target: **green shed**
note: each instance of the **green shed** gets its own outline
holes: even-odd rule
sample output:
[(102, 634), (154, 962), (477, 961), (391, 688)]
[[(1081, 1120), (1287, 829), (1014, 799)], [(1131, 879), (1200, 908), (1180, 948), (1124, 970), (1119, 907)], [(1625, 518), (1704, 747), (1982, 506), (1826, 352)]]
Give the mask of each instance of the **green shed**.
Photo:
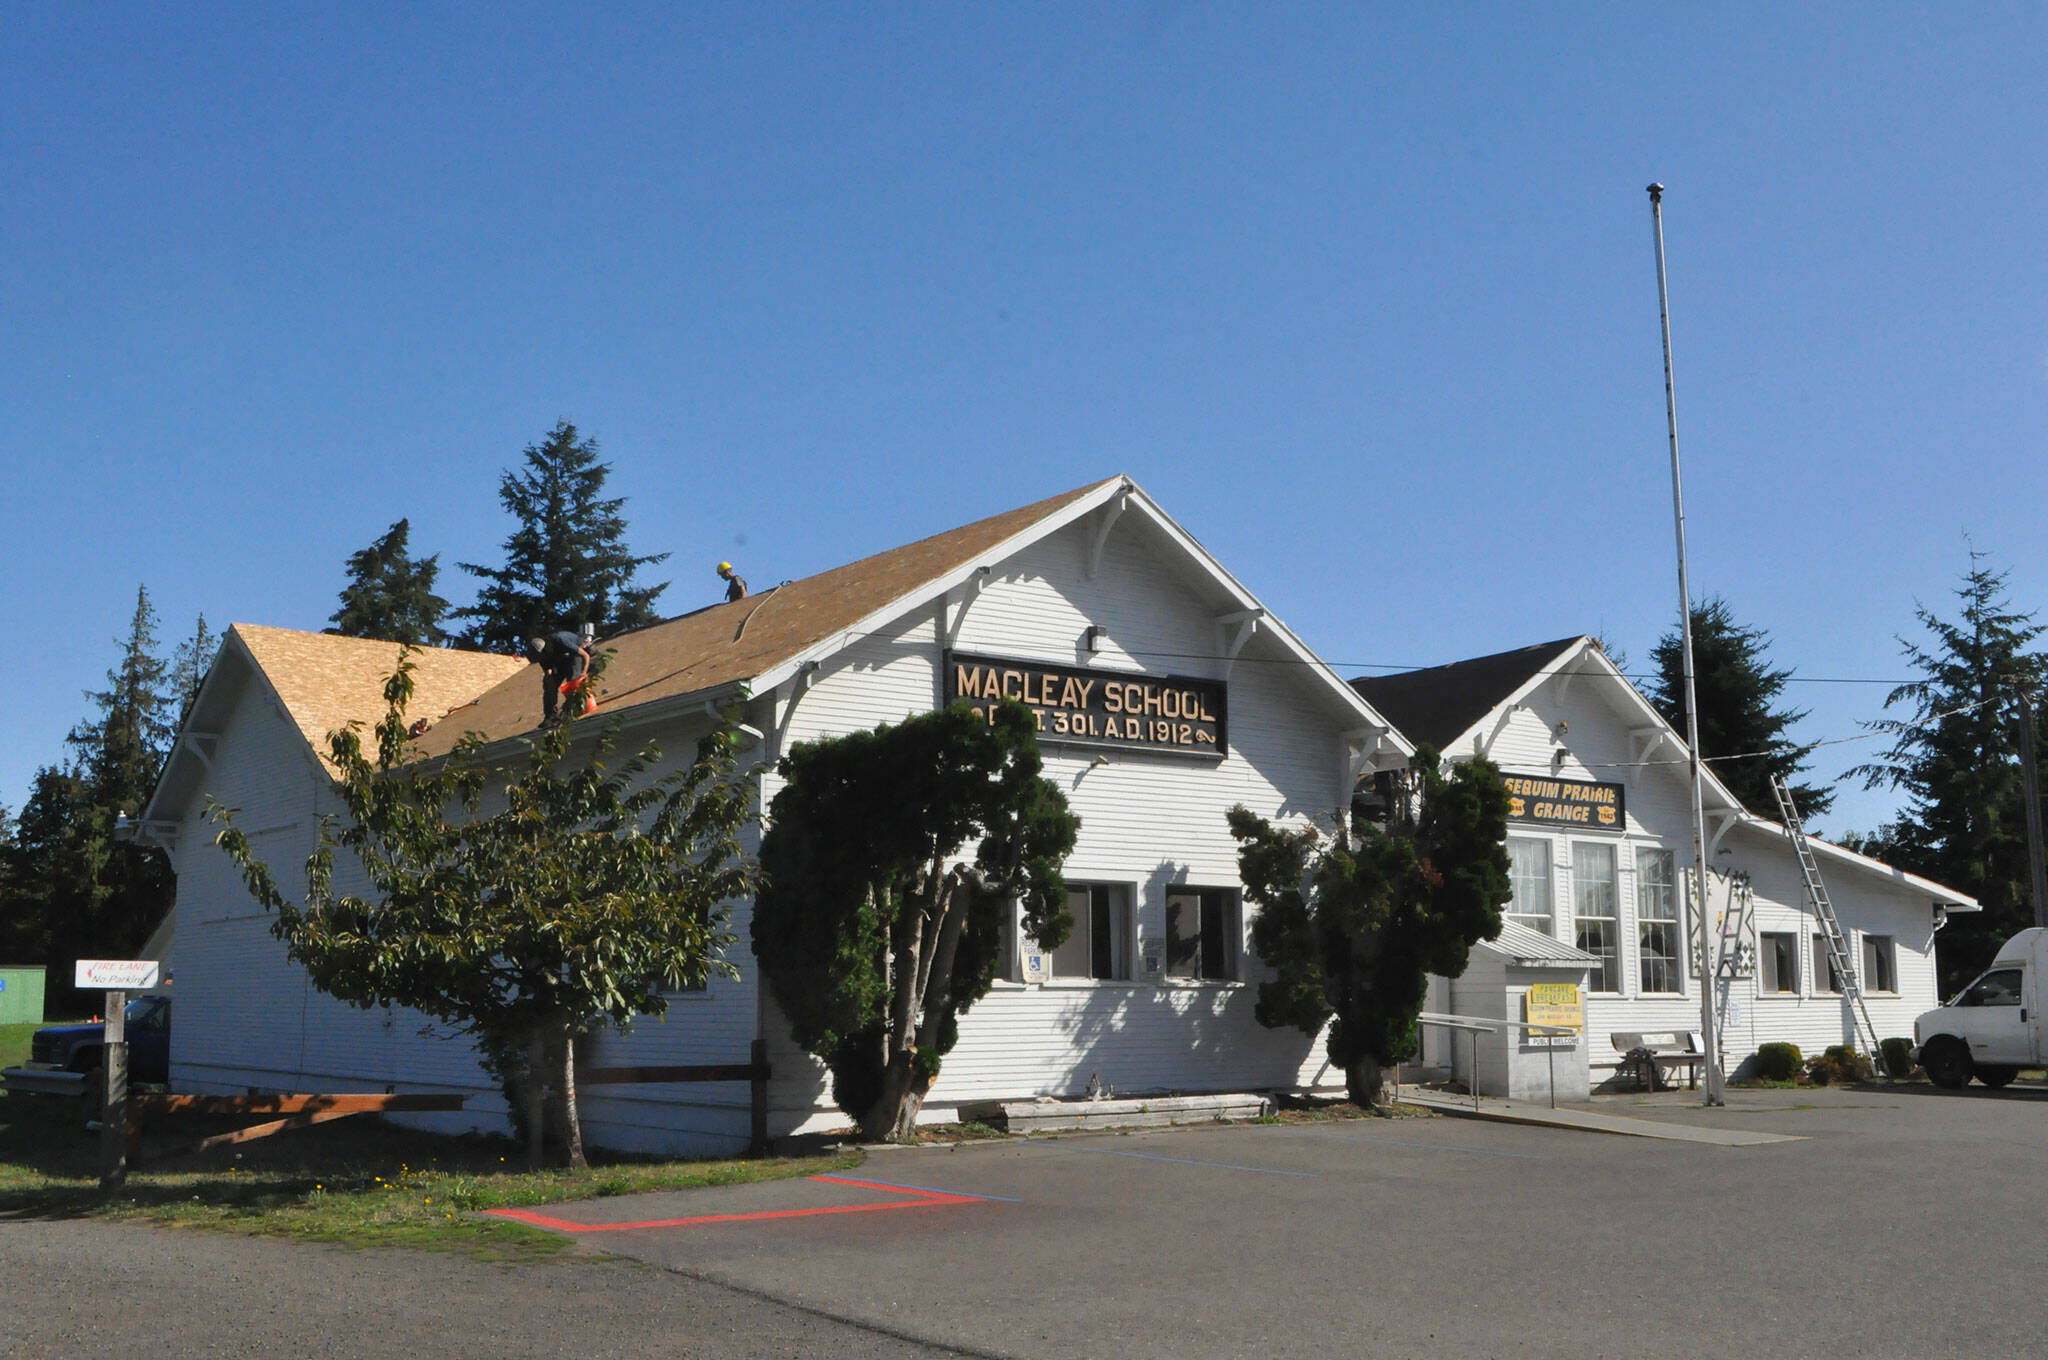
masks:
[(41, 966), (0, 966), (0, 1024), (40, 1024), (44, 1019), (45, 991), (45, 968)]

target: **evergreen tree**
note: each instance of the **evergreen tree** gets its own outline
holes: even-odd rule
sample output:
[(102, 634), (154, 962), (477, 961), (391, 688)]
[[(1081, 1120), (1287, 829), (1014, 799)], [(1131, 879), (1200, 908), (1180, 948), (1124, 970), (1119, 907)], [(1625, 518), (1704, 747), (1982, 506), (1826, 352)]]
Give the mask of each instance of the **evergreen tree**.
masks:
[[(1794, 781), (1814, 746), (1790, 744), (1784, 733), (1806, 715), (1805, 710), (1773, 709), (1793, 672), (1771, 668), (1765, 654), (1770, 640), (1764, 630), (1738, 625), (1723, 599), (1713, 598), (1694, 605), (1692, 619), (1695, 687), (1699, 709), (1699, 743), (1710, 769), (1751, 812), (1776, 820), (1781, 815), (1770, 782), (1773, 775), (1787, 779), (1803, 820), (1825, 813), (1834, 801), (1831, 789)], [(1651, 654), (1656, 676), (1648, 696), (1656, 710), (1683, 736), (1685, 729), (1682, 638), (1675, 628), (1660, 639)]]
[[(2006, 598), (2007, 573), (1984, 566), (1984, 554), (1974, 551), (1957, 596), (1962, 605), (1958, 619), (1945, 620), (1923, 606), (1915, 614), (1932, 636), (1926, 644), (1899, 639), (1907, 660), (1924, 677), (1891, 691), (1885, 707), (1903, 706), (1911, 715), (1868, 724), (1894, 741), (1881, 758), (1850, 771), (1870, 788), (1885, 787), (1906, 793), (1906, 809), (1879, 836), (1893, 863), (1977, 898), (1983, 911), (1958, 914), (1941, 935), (1939, 957), (1945, 991), (1977, 974), (2012, 933), (2032, 924), (2023, 777), (2019, 759), (2021, 707), (2016, 696), (2027, 686), (2039, 688), (2048, 670), (2048, 658), (2032, 646), (2045, 630), (2029, 613), (2017, 613)], [(2031, 714), (2040, 735), (2041, 713)]]
[[(0, 953), (9, 963), (52, 964), (51, 1002), (60, 1003), (54, 953), (59, 926), (84, 915), (90, 901), (86, 847), (80, 829), (84, 822), (81, 784), (73, 770), (47, 765), (36, 772), (28, 796), (5, 847), (4, 896), (0, 896)], [(60, 1015), (72, 1009), (67, 1001), (55, 1007)]]
[(1328, 1056), (1346, 1075), (1348, 1095), (1363, 1108), (1378, 1105), (1383, 1067), (1412, 1056), (1429, 974), (1454, 978), (1464, 972), (1471, 944), (1500, 935), (1502, 906), (1511, 898), (1505, 842), (1508, 794), (1499, 769), (1481, 757), (1441, 770), (1435, 751), (1418, 751), (1386, 830), (1356, 819), (1327, 845), (1315, 829), (1282, 830), (1240, 806), (1228, 813), (1246, 897), (1260, 909), (1251, 926), (1251, 945), (1276, 976), (1259, 984), (1255, 1017), (1267, 1028), (1294, 1027), (1313, 1037), (1334, 1017), (1327, 1042)]
[(51, 1002), (59, 1011), (88, 1007), (96, 1000), (68, 989), (72, 961), (80, 957), (125, 957), (144, 943), (171, 903), (174, 881), (164, 852), (115, 837), (118, 816), (139, 814), (151, 794), (174, 731), (175, 708), (166, 663), (157, 653), (156, 616), (145, 589), (139, 589), (128, 635), (116, 642), (121, 654), (102, 691), (88, 692), (98, 712), (67, 735), (68, 760), (39, 770), (10, 844), (5, 900), (0, 906), (13, 945), (30, 962), (44, 962), (51, 970)]
[(208, 674), (220, 643), (220, 636), (211, 631), (203, 613), (198, 616), (194, 633), (178, 646), (173, 656), (170, 675), (170, 692), (177, 716), (173, 729), (181, 729)]
[(798, 1043), (825, 1060), (832, 1073), (834, 1099), (871, 1140), (902, 1140), (914, 1127), (925, 1096), (958, 1036), (957, 1017), (990, 990), (999, 964), (1005, 919), (1020, 902), (1025, 932), (1046, 949), (1056, 948), (1073, 928), (1059, 867), (1075, 844), (1079, 823), (1058, 787), (1042, 777), (1035, 721), (1023, 705), (1006, 700), (985, 720), (964, 703), (865, 732), (800, 745), (777, 767), (788, 782), (774, 799), (759, 857), (765, 880), (756, 901), (751, 932), (762, 972)]
[(330, 634), (420, 645), (442, 645), (448, 638), (440, 623), (449, 609), (448, 601), (433, 592), (438, 574), (438, 554), (416, 559), (409, 554), (409, 519), (401, 518), (370, 545), (348, 557), (346, 567), (350, 580), (340, 593), (340, 607), (331, 618)]
[(602, 497), (610, 465), (598, 461), (598, 445), (564, 420), (541, 443), (524, 449), (525, 472), (506, 471), (501, 480), (500, 499), (517, 524), (504, 543), (505, 563), (500, 567), (460, 564), (484, 581), (475, 604), (456, 611), (456, 617), (475, 621), (464, 639), (472, 645), (497, 652), (517, 652), (528, 637), (590, 625), (603, 638), (660, 621), (653, 604), (667, 583), (644, 588), (633, 583), (638, 568), (666, 561), (668, 553), (635, 557), (625, 545), (624, 499)]

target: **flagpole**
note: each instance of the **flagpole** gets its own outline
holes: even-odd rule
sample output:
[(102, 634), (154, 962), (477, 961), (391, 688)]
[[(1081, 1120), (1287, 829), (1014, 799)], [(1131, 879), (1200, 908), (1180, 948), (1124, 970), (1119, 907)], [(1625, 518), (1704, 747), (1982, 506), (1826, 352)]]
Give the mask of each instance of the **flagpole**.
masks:
[(1662, 184), (1648, 185), (1652, 211), (1663, 353), (1679, 586), (1684, 698), (1687, 729), (1694, 859), (1693, 894), (1697, 929), (1696, 956), (1700, 986), (1702, 1042), (1705, 1052), (1704, 1105), (1717, 1107), (1725, 1103), (1722, 1063), (1717, 1037), (1711, 943), (1708, 925), (1703, 795), (1688, 573), (1664, 243), (1661, 210)]

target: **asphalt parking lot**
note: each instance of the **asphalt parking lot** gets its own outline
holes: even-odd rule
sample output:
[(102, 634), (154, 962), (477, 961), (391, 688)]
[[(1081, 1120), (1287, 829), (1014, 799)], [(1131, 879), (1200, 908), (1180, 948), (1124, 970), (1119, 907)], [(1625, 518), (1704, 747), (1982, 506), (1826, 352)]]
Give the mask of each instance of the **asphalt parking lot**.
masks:
[(536, 1211), (592, 1252), (584, 1262), (499, 1267), (418, 1253), (356, 1251), (92, 1222), (0, 1222), (0, 1284), (17, 1310), (0, 1333), (0, 1355), (264, 1355), (280, 1341), (334, 1355), (823, 1356), (1575, 1356), (1919, 1356), (2036, 1353), (2048, 1320), (2033, 1237), (2048, 1205), (2048, 1090), (1942, 1092), (1916, 1085), (1896, 1089), (1736, 1092), (1727, 1111), (1702, 1111), (1683, 1094), (1599, 1103), (1611, 1113), (1797, 1135), (1797, 1140), (1729, 1148), (1444, 1118), (1219, 1128), (885, 1151), (834, 1177), (578, 1202)]
[(1442, 1118), (1101, 1135), (879, 1153), (835, 1182), (791, 1182), (563, 1206), (557, 1216), (588, 1245), (850, 1322), (970, 1352), (1011, 1355), (1155, 1357), (1240, 1354), (1633, 1355), (2034, 1353), (2048, 1319), (2031, 1231), (2048, 1209), (2048, 1091), (1942, 1093), (1921, 1085), (1890, 1090), (1735, 1092), (1729, 1110), (1703, 1111), (1682, 1095), (1602, 1107), (1652, 1118), (1801, 1135), (1798, 1140), (1733, 1149)]

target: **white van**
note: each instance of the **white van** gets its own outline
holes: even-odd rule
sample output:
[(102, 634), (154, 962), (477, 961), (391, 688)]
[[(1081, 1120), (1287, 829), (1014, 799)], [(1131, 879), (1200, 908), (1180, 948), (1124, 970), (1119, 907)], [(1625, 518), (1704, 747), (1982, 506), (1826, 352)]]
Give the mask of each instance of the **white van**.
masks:
[(1972, 1077), (1993, 1089), (2010, 1083), (2020, 1069), (2048, 1066), (2043, 1054), (2041, 978), (2048, 967), (2048, 929), (2036, 927), (2019, 931), (2001, 948), (1992, 965), (1945, 1006), (1924, 1013), (1914, 1020), (1915, 1056), (1935, 1085), (1952, 1089), (1964, 1087)]

